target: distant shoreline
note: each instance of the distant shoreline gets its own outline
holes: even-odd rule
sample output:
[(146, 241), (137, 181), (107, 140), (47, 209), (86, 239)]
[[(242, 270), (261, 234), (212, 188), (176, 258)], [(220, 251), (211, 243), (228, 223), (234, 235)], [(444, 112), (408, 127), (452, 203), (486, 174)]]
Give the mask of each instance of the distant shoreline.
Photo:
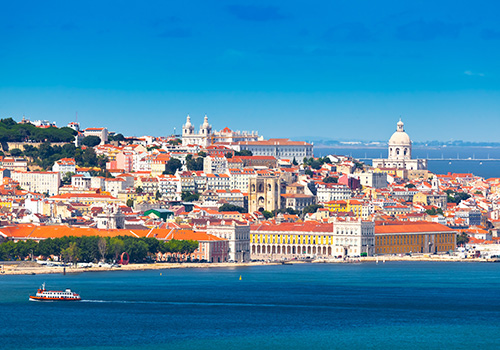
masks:
[[(71, 274), (89, 272), (124, 271), (136, 271), (157, 270), (178, 269), (201, 268), (226, 268), (231, 267), (236, 268), (241, 267), (264, 266), (271, 266), (282, 265), (282, 262), (250, 262), (246, 263), (167, 263), (145, 264), (137, 264), (123, 265), (119, 267), (91, 267), (87, 268), (79, 267), (66, 267), (66, 273)], [(470, 258), (463, 259), (451, 256), (439, 256), (389, 256), (367, 257), (343, 260), (337, 259), (319, 259), (311, 261), (304, 261), (298, 260), (286, 261), (283, 265), (290, 265), (312, 263), (342, 264), (357, 263), (372, 263), (399, 262), (405, 261), (412, 262), (418, 261), (431, 262), (500, 262), (498, 259)], [(0, 269), (0, 276), (5, 275), (28, 275), (51, 274), (64, 274), (64, 267), (55, 266), (51, 267), (41, 265), (38, 267), (20, 267), (14, 264), (2, 265)]]

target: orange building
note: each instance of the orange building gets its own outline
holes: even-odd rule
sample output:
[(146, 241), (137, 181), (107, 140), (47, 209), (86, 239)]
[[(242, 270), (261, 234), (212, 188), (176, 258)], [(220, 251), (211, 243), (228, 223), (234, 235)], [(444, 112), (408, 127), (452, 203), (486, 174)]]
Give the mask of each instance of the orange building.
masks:
[[(159, 240), (169, 241), (173, 239), (178, 240), (193, 240), (199, 243), (198, 249), (193, 252), (189, 257), (193, 260), (203, 260), (209, 262), (228, 262), (229, 243), (227, 239), (220, 238), (203, 232), (195, 232), (189, 229), (184, 230), (180, 229), (149, 229), (145, 230), (141, 229), (113, 229), (109, 230), (93, 228), (72, 227), (64, 225), (39, 226), (31, 224), (18, 224), (20, 225), (7, 226), (0, 228), (0, 241), (4, 240), (19, 241), (33, 240), (38, 241), (50, 238), (59, 238), (71, 236), (79, 237), (86, 236), (114, 237), (123, 236), (131, 236), (139, 238), (155, 238)], [(162, 254), (158, 253), (158, 260), (166, 260), (171, 253)], [(173, 253), (178, 255), (178, 258), (188, 258), (181, 254)]]
[(398, 221), (394, 222), (376, 222), (375, 229), (375, 254), (393, 254), (416, 253), (441, 253), (456, 249), (456, 236), (457, 232), (444, 225), (432, 222), (426, 222), (422, 221), (416, 222), (407, 222)]

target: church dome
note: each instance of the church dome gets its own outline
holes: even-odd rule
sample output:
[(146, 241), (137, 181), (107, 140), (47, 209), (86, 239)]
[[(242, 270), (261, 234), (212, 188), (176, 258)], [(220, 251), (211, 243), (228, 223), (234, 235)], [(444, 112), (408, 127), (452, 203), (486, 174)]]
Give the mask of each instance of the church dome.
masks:
[(408, 146), (412, 145), (411, 144), (411, 140), (409, 136), (404, 130), (404, 123), (400, 120), (397, 124), (397, 130), (391, 137), (389, 141), (389, 145)]

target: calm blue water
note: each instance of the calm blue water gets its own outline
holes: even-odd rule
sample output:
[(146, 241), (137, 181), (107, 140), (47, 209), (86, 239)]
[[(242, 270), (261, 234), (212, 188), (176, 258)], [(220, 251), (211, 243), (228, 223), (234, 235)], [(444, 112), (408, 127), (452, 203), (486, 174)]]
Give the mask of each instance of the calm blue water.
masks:
[[(413, 149), (412, 158), (433, 159), (428, 161), (428, 167), (431, 172), (439, 174), (445, 174), (449, 172), (460, 173), (471, 173), (485, 178), (496, 177), (500, 177), (500, 148), (478, 147), (440, 147), (428, 148), (421, 147)], [(354, 157), (359, 159), (370, 158), (387, 158), (387, 147), (383, 148), (315, 148), (314, 151), (315, 156), (324, 156), (330, 154), (345, 155)], [(371, 164), (371, 160), (366, 160), (367, 164)], [(442, 157), (447, 160), (441, 160)]]
[[(235, 268), (190, 269), (154, 271), (87, 273), (75, 275), (0, 276), (0, 349), (273, 349), (343, 349), (347, 348), (396, 349), (498, 349), (500, 340), (500, 264), (474, 263), (391, 263), (381, 264), (316, 264)], [(69, 287), (80, 292), (85, 301), (74, 303), (51, 303), (29, 302), (27, 297), (44, 281), (52, 289)]]

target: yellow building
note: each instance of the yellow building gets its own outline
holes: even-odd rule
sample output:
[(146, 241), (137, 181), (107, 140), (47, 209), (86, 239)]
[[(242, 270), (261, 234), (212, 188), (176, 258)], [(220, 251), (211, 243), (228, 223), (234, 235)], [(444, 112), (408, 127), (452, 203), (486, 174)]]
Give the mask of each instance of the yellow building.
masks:
[(375, 254), (394, 254), (417, 253), (439, 253), (456, 250), (456, 234), (458, 233), (447, 226), (432, 222), (425, 222), (378, 222), (375, 227)]
[(331, 201), (324, 203), (324, 207), (332, 212), (337, 212), (346, 213), (351, 212), (358, 218), (362, 216), (362, 212), (363, 202), (356, 200), (338, 200), (336, 201)]
[(69, 193), (65, 194), (53, 196), (49, 198), (50, 201), (59, 202), (59, 201), (66, 202), (78, 202), (83, 203), (87, 205), (93, 205), (97, 203), (111, 204), (116, 203), (122, 203), (119, 199), (110, 195), (96, 194)]
[(352, 218), (335, 220), (331, 223), (326, 224), (314, 222), (269, 224), (265, 225), (252, 225), (250, 233), (251, 258), (266, 259), (288, 259), (302, 257), (324, 257), (373, 255), (375, 250), (374, 222)]

